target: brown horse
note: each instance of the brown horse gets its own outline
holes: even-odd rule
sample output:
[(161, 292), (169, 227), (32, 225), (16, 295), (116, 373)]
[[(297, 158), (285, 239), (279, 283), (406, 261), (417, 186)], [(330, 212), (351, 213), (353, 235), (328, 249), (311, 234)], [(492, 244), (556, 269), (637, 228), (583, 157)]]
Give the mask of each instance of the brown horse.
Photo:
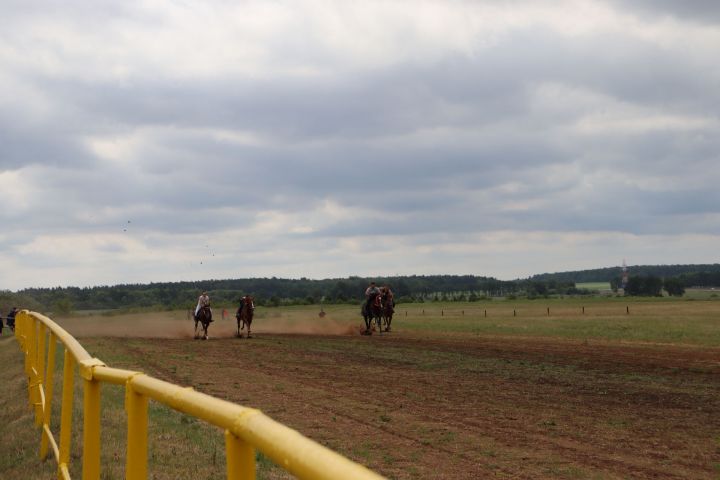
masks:
[(391, 325), (392, 319), (394, 312), (394, 301), (392, 295), (386, 292), (382, 296), (382, 318), (384, 325), (384, 331), (388, 332), (391, 331)]
[[(213, 321), (212, 318), (212, 313), (209, 307), (205, 306), (206, 307), (202, 307), (194, 317), (195, 323), (195, 338), (201, 338), (207, 340), (208, 338), (208, 333), (207, 333), (209, 324)], [(200, 337), (198, 330), (198, 326), (199, 322), (201, 324), (203, 331), (202, 337)]]
[(241, 330), (243, 330), (247, 325), (247, 338), (252, 338), (251, 333), (251, 328), (254, 312), (254, 305), (253, 296), (248, 295), (241, 298), (241, 305), (236, 314), (237, 324), (237, 337), (242, 338)]
[(361, 309), (361, 313), (364, 318), (366, 329), (361, 333), (364, 335), (371, 335), (373, 330), (373, 324), (377, 325), (379, 333), (382, 333), (382, 315), (383, 309), (381, 295), (379, 293), (369, 301), (369, 306), (367, 302), (363, 302)]

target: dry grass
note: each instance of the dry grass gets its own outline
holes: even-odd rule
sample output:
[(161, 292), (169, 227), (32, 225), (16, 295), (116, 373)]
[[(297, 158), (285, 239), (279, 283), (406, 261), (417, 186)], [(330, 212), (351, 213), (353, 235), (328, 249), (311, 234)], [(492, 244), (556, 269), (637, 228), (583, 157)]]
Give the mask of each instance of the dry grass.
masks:
[[(433, 461), (448, 465), (442, 478), (459, 478), (480, 472), (510, 478), (532, 474), (536, 478), (639, 478), (656, 471), (644, 455), (662, 455), (665, 469), (699, 478), (712, 478), (707, 466), (712, 460), (715, 439), (708, 432), (717, 426), (717, 404), (708, 394), (720, 390), (716, 377), (717, 363), (708, 362), (707, 351), (715, 352), (720, 344), (720, 301), (651, 300), (608, 299), (511, 301), (459, 304), (428, 303), (398, 306), (392, 334), (367, 338), (357, 335), (361, 320), (356, 306), (326, 306), (320, 318), (319, 307), (257, 308), (253, 330), (256, 340), (234, 340), (235, 321), (219, 319), (210, 326), (210, 342), (192, 341), (192, 323), (183, 311), (125, 315), (81, 315), (55, 320), (79, 339), (90, 353), (114, 367), (135, 369), (236, 402), (255, 407), (340, 452), (395, 478), (438, 478)], [(225, 478), (224, 443), (220, 430), (151, 402), (149, 444), (150, 478), (197, 479)], [(21, 354), (14, 339), (0, 339), (0, 377), (6, 392), (0, 400), (0, 478), (37, 479), (53, 477), (54, 462), (38, 463), (39, 431), (32, 428)], [(102, 479), (124, 479), (126, 417), (122, 387), (103, 386)], [(80, 478), (81, 385), (75, 391), (73, 478)], [(258, 455), (259, 478), (288, 478), (287, 474)], [(629, 441), (635, 437), (649, 450), (632, 459), (632, 450), (616, 452), (614, 443)], [(58, 436), (61, 359), (59, 348), (53, 427)], [(664, 419), (670, 415), (682, 415), (683, 429)], [(587, 457), (568, 458), (568, 444)], [(629, 456), (605, 469), (601, 459), (614, 459)]]
[[(52, 478), (56, 468), (52, 462), (41, 463), (38, 459), (40, 444), (40, 431), (34, 425), (34, 415), (28, 403), (27, 390), (27, 380), (24, 373), (23, 364), (23, 355), (13, 337), (3, 336), (0, 340), (0, 383), (3, 387), (0, 397), (0, 478), (7, 479), (43, 479)], [(2, 332), (7, 336), (7, 331)]]

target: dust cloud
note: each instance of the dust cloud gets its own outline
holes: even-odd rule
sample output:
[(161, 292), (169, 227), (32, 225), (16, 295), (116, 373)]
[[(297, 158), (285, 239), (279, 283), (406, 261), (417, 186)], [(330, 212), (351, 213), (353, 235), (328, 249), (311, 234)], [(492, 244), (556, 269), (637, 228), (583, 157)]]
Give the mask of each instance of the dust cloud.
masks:
[[(143, 313), (108, 315), (88, 315), (54, 318), (54, 321), (76, 338), (91, 337), (160, 338), (171, 338), (178, 339), (194, 337), (194, 320), (187, 318), (186, 312), (151, 312)], [(273, 312), (273, 314), (256, 317), (252, 324), (252, 336), (267, 334), (351, 335), (359, 335), (362, 330), (362, 319), (336, 319), (329, 315), (322, 317), (316, 316), (309, 313), (289, 315)], [(222, 319), (215, 315), (215, 321), (209, 325), (208, 333), (211, 338), (227, 338), (236, 336), (237, 326), (234, 317)]]

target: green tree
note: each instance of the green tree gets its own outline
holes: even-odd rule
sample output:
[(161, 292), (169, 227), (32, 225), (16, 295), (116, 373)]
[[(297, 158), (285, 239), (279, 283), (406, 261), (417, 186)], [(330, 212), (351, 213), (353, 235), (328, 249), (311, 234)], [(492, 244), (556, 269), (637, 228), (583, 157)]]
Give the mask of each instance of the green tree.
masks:
[(674, 277), (664, 279), (663, 286), (670, 296), (683, 296), (685, 292), (685, 288), (684, 284), (680, 278)]
[(625, 294), (631, 296), (661, 296), (662, 286), (663, 288), (663, 282), (662, 278), (652, 275), (643, 276), (642, 274), (628, 277), (628, 282), (625, 290)]
[(57, 315), (68, 315), (72, 312), (74, 307), (72, 301), (68, 298), (62, 298), (57, 300), (54, 306), (54, 313)]

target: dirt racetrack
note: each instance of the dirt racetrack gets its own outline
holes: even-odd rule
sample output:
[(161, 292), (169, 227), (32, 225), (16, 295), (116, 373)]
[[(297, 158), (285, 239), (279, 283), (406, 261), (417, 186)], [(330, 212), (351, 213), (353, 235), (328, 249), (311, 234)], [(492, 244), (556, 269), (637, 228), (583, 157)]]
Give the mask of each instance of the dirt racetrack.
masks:
[(720, 471), (720, 348), (706, 347), (472, 335), (433, 335), (398, 331), (381, 336), (258, 333), (254, 339), (216, 338), (204, 341), (181, 338), (83, 338), (80, 342), (110, 365), (120, 368), (131, 368), (241, 404), (261, 409), (273, 418), (391, 478), (454, 479), (501, 478), (644, 479), (717, 479)]

